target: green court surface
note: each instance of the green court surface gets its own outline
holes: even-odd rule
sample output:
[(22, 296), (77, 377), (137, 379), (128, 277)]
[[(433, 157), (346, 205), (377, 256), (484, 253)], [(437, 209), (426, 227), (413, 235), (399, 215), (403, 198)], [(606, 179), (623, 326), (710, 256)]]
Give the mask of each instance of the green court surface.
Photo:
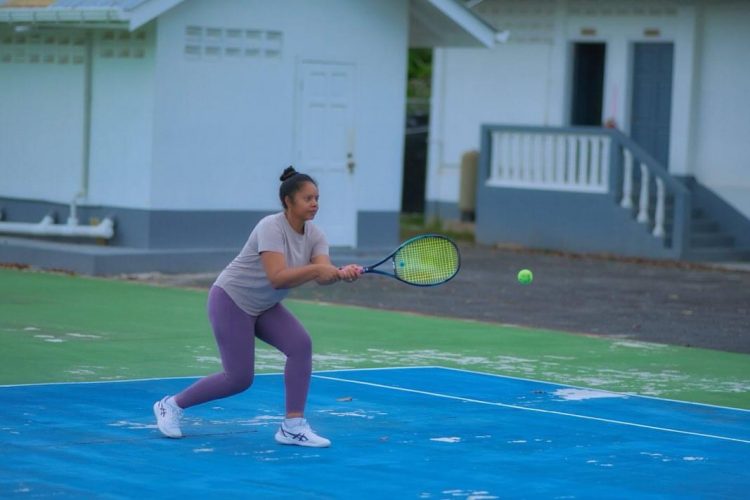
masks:
[[(296, 314), (314, 337), (314, 370), (399, 366), (445, 366), (627, 393), (750, 409), (750, 355), (662, 345), (470, 321), (290, 300), (286, 304)], [(201, 375), (219, 370), (220, 364), (205, 312), (206, 291), (159, 287), (140, 283), (6, 269), (0, 269), (0, 384), (130, 379)], [(281, 372), (283, 356), (259, 343), (256, 368), (258, 372)]]

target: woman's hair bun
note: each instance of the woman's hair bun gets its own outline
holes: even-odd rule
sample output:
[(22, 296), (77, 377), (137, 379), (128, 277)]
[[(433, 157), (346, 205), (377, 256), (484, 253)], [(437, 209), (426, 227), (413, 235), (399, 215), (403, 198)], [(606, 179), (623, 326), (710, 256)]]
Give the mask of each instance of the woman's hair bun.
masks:
[(297, 172), (294, 168), (293, 166), (288, 166), (283, 172), (280, 178), (282, 182), (297, 174)]

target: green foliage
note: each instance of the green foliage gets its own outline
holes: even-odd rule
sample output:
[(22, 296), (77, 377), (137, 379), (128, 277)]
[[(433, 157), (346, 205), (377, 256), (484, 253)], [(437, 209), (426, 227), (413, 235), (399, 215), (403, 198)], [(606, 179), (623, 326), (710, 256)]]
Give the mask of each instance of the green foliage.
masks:
[(430, 92), (432, 69), (432, 49), (419, 48), (421, 49), (409, 49), (408, 67), (407, 97), (411, 99), (426, 99), (430, 97)]

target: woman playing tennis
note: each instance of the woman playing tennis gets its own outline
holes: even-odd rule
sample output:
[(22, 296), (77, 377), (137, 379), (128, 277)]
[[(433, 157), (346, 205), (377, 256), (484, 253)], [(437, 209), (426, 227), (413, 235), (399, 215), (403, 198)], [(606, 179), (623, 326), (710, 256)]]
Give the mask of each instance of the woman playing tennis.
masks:
[(323, 286), (343, 280), (353, 282), (361, 273), (361, 268), (353, 264), (339, 269), (331, 264), (326, 237), (311, 221), (317, 213), (319, 196), (316, 181), (290, 167), (283, 171), (279, 195), (284, 211), (264, 218), (255, 226), (241, 252), (220, 274), (211, 288), (208, 297), (208, 314), (222, 361), (223, 371), (201, 379), (174, 396), (167, 396), (153, 405), (159, 431), (171, 438), (182, 437), (180, 422), (184, 409), (241, 392), (251, 387), (254, 376), (254, 353), (256, 337), (286, 354), (285, 374), (286, 417), (275, 434), (276, 441), (283, 444), (318, 447), (328, 447), (331, 441), (314, 433), (303, 416), (312, 372), (312, 348), (310, 336), (301, 324), (281, 303), (290, 289), (314, 280)]

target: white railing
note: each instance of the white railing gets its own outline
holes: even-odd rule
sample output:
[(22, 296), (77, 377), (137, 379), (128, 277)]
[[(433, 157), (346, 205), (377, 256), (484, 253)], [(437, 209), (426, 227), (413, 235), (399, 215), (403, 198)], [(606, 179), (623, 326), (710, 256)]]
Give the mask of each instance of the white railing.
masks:
[[(640, 188), (637, 195), (638, 203), (638, 209), (636, 219), (641, 224), (651, 224), (651, 179), (654, 179), (656, 190), (652, 235), (661, 238), (666, 237), (665, 224), (666, 218), (667, 194), (664, 182), (659, 176), (652, 175), (646, 163), (637, 161), (640, 172)], [(629, 210), (633, 208), (633, 194), (634, 166), (635, 161), (632, 152), (624, 147), (622, 152), (623, 168), (623, 177), (622, 198), (619, 205)]]
[(609, 170), (611, 137), (604, 135), (569, 133), (552, 133), (520, 131), (493, 130), (491, 134), (490, 176), (485, 183), (489, 186), (605, 193), (609, 188)]
[[(664, 239), (668, 234), (668, 225), (672, 226), (672, 243), (678, 255), (687, 247), (689, 241), (691, 204), (689, 191), (669, 174), (666, 169), (631, 139), (616, 129), (585, 127), (560, 128), (524, 126), (484, 125), (482, 129), (482, 164), (485, 186), (609, 194), (615, 196), (620, 206), (630, 211), (636, 221), (647, 226), (653, 236)], [(675, 206), (668, 221), (668, 198)]]

